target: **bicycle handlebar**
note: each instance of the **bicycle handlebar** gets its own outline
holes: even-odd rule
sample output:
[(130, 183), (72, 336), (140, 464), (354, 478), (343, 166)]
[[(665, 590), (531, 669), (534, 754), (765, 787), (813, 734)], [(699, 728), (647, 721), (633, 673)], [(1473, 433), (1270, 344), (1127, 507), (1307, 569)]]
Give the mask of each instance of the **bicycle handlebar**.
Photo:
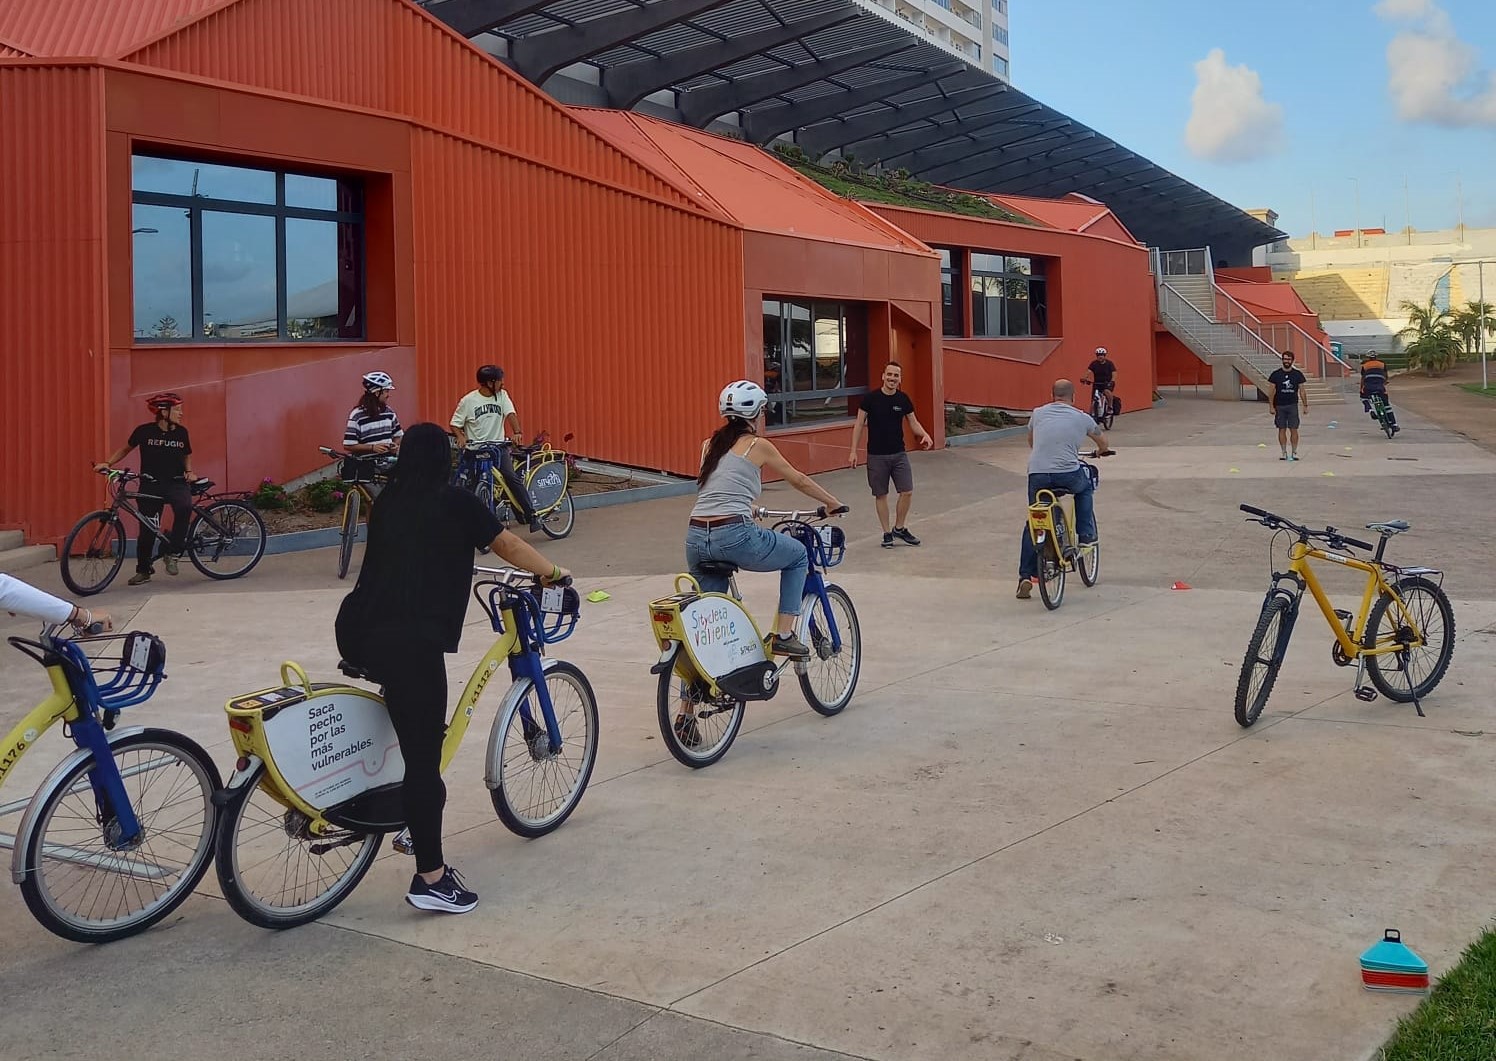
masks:
[[(513, 567), (491, 568), (475, 565), (473, 569), (474, 575), (489, 575), (496, 581), (508, 585), (515, 585), (519, 583), (528, 581), (539, 582), (541, 577), (529, 571)], [(570, 574), (549, 585), (565, 587), (572, 585), (574, 580)]]
[(820, 506), (813, 510), (772, 510), (762, 507), (753, 509), (754, 519), (782, 519), (796, 521), (803, 521), (807, 519), (824, 519), (834, 516), (841, 516), (847, 514), (850, 510), (849, 506), (843, 505), (838, 508), (829, 512), (825, 506)]
[(1109, 449), (1104, 451), (1095, 450), (1085, 453), (1079, 455), (1090, 458), (1102, 458), (1116, 455), (1116, 449)]
[(1347, 546), (1364, 550), (1371, 550), (1375, 548), (1372, 544), (1349, 537), (1338, 532), (1335, 528), (1327, 526), (1324, 530), (1316, 530), (1296, 523), (1286, 518), (1256, 507), (1241, 503), (1239, 509), (1253, 517), (1252, 522), (1257, 522), (1272, 529), (1288, 529), (1296, 533), (1303, 539), (1315, 539), (1322, 540), (1334, 547), (1339, 548)]

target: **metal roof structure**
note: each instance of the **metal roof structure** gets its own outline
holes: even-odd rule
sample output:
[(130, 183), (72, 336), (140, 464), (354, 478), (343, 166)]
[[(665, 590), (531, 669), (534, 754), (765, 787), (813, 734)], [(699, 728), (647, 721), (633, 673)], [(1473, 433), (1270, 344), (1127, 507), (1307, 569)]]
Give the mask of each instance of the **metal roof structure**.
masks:
[(813, 158), (835, 150), (864, 162), (907, 170), (920, 179), (957, 188), (1056, 198), (1076, 192), (1105, 203), (1141, 241), (1168, 249), (1211, 245), (1234, 255), (1286, 237), (1284, 233), (963, 60), (872, 0), (424, 0), (422, 7), (463, 35), (495, 43), (511, 66), (539, 86), (578, 62), (596, 69), (595, 103), (628, 110), (659, 92), (673, 92), (675, 118), (701, 129), (734, 114), (741, 136), (762, 145), (789, 134)]

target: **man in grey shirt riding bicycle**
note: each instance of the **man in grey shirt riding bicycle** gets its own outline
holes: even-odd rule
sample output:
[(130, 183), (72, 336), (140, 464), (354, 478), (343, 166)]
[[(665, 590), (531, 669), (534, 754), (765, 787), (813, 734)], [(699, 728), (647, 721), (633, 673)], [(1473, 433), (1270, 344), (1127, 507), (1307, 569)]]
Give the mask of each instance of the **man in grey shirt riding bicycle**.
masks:
[[(1068, 492), (1074, 496), (1078, 541), (1083, 546), (1096, 542), (1097, 531), (1094, 513), (1094, 483), (1080, 463), (1079, 448), (1089, 437), (1099, 453), (1108, 450), (1105, 434), (1092, 418), (1072, 405), (1075, 389), (1072, 381), (1061, 379), (1052, 384), (1053, 401), (1034, 410), (1028, 424), (1028, 441), (1032, 452), (1028, 464), (1028, 500), (1031, 505), (1040, 489)], [(1037, 553), (1026, 523), (1022, 535), (1017, 599), (1030, 599), (1033, 580), (1039, 575)]]

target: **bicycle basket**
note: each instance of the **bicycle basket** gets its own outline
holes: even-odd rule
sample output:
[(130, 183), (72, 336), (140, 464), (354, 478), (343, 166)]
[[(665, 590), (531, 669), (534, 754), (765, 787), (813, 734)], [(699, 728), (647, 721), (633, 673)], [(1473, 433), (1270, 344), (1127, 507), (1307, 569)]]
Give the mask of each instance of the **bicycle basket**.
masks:
[[(141, 703), (151, 696), (164, 678), (166, 651), (164, 643), (158, 636), (142, 631), (133, 631), (122, 635), (91, 639), (81, 644), (64, 638), (54, 638), (53, 646), (68, 663), (69, 680), (75, 694), (106, 710), (118, 710)], [(98, 649), (92, 657), (85, 652), (85, 646)]]
[(1082, 467), (1090, 479), (1093, 490), (1099, 485), (1099, 469), (1094, 465), (1088, 463), (1082, 462)]
[(344, 483), (373, 483), (382, 480), (388, 473), (391, 463), (387, 458), (351, 456), (343, 459), (340, 463), (339, 475)]
[(846, 556), (846, 538), (843, 529), (837, 526), (823, 525), (819, 527), (804, 523), (792, 523), (782, 528), (785, 532), (807, 547), (816, 566), (830, 568), (839, 565)]
[(542, 588), (532, 595), (539, 608), (540, 616), (537, 629), (542, 641), (548, 644), (559, 642), (572, 634), (580, 617), (581, 598), (577, 590), (570, 586), (552, 586)]

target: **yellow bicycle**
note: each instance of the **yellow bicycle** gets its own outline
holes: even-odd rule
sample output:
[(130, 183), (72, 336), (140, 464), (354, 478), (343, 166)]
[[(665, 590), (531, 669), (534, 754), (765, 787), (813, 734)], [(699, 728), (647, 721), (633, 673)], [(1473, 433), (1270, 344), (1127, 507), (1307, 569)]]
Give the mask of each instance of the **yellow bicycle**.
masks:
[[(279, 686), (235, 697), (226, 706), (231, 737), (238, 758), (232, 775), (217, 799), (221, 809), (215, 844), (218, 878), (227, 901), (246, 921), (278, 930), (307, 923), (329, 912), (352, 892), (374, 861), (384, 834), (404, 830), (401, 784), (405, 765), (381, 696), (343, 682), (312, 683), (298, 664), (285, 662)], [(484, 688), (506, 663), (512, 681), (497, 710), (488, 743), (486, 781), (497, 815), (513, 833), (529, 838), (547, 834), (565, 822), (582, 797), (596, 761), (599, 720), (594, 692), (583, 672), (569, 662), (543, 658), (544, 646), (569, 637), (579, 618), (580, 600), (571, 586), (540, 587), (532, 574), (507, 568), (478, 568), (474, 593), (499, 637), (477, 664), (449, 720), (440, 758), (444, 773), (462, 742)], [(339, 668), (352, 679), (375, 681), (369, 673), (345, 662)], [(409, 846), (397, 837), (395, 849), (409, 853)]]
[[(1394, 536), (1411, 529), (1407, 521), (1391, 520), (1365, 525), (1381, 537), (1376, 546), (1346, 536), (1331, 526), (1317, 531), (1245, 503), (1239, 507), (1254, 522), (1291, 536), (1288, 571), (1274, 573), (1244, 658), (1235, 696), (1235, 718), (1242, 727), (1250, 727), (1258, 719), (1277, 679), (1298, 614), (1304, 590), (1308, 589), (1333, 633), (1332, 658), (1336, 666), (1358, 665), (1353, 694), (1361, 701), (1374, 701), (1379, 694), (1399, 703), (1413, 702), (1419, 716), (1424, 716), (1420, 701), (1441, 682), (1452, 658), (1456, 626), (1451, 603), (1442, 588), (1442, 572), (1429, 567), (1400, 567), (1383, 560), (1387, 543)], [(1310, 564), (1317, 559), (1367, 574), (1358, 613), (1335, 609)], [(1373, 550), (1370, 560), (1350, 556), (1349, 549)]]
[(358, 537), (361, 514), (369, 509), (393, 466), (395, 459), (394, 455), (363, 457), (338, 451), (330, 447), (318, 447), (321, 453), (340, 462), (340, 478), (345, 487), (338, 564), (338, 579), (345, 578), (350, 566), (353, 547)]
[[(1099, 580), (1099, 529), (1096, 542), (1081, 545), (1075, 537), (1073, 507), (1062, 505), (1060, 498), (1069, 496), (1068, 492), (1044, 488), (1036, 492), (1034, 502), (1028, 507), (1028, 531), (1034, 544), (1038, 567), (1040, 596), (1047, 610), (1055, 610), (1062, 604), (1067, 571), (1078, 570), (1083, 583), (1090, 588)], [(1091, 478), (1094, 487), (1100, 481), (1097, 467), (1082, 460), (1079, 467)], [(1115, 451), (1091, 451), (1085, 457), (1108, 457)]]

